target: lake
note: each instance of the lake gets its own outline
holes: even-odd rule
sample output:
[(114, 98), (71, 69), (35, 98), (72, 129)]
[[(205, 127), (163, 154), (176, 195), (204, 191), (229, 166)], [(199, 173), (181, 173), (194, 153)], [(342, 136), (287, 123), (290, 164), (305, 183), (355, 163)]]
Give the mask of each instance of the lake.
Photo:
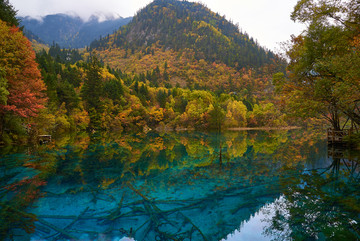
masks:
[(274, 131), (228, 131), (221, 134), (196, 132), (96, 135), (63, 136), (46, 145), (1, 148), (0, 175), (1, 240), (150, 240), (214, 240), (218, 241), (243, 240), (360, 240), (360, 171), (358, 154), (350, 151), (327, 146), (324, 136), (302, 130)]

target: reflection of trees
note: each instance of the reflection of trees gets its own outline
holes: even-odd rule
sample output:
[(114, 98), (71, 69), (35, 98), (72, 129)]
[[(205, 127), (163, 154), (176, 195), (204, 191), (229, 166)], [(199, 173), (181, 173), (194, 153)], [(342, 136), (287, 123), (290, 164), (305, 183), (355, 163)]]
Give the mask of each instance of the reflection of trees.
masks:
[[(204, 240), (219, 240), (238, 227), (238, 224), (247, 219), (268, 201), (272, 201), (278, 194), (278, 182), (275, 167), (267, 158), (262, 158), (254, 162), (257, 153), (251, 152), (249, 157), (244, 155), (248, 149), (246, 134), (233, 132), (224, 135), (196, 134), (185, 134), (180, 137), (175, 135), (165, 135), (161, 137), (155, 134), (147, 135), (146, 140), (136, 136), (127, 136), (114, 143), (94, 143), (89, 145), (88, 150), (79, 157), (69, 149), (59, 166), (70, 167), (63, 169), (68, 171), (75, 165), (70, 163), (66, 164), (66, 160), (81, 163), (82, 183), (87, 185), (64, 192), (48, 195), (48, 198), (76, 198), (76, 194), (85, 196), (83, 201), (76, 200), (72, 202), (86, 203), (88, 197), (94, 204), (106, 202), (107, 208), (101, 211), (89, 212), (98, 208), (84, 206), (74, 215), (39, 215), (40, 220), (45, 220), (55, 224), (58, 230), (52, 230), (51, 235), (60, 235), (69, 238), (79, 232), (90, 232), (91, 227), (96, 226), (112, 235), (117, 232), (116, 227), (121, 227), (120, 235), (133, 236), (140, 240), (181, 240), (185, 239)], [(221, 148), (227, 164), (220, 169), (218, 163)], [(64, 175), (65, 180), (76, 179), (69, 174), (65, 176), (66, 172), (59, 169), (58, 174)], [(60, 229), (57, 224), (61, 220), (68, 220), (66, 228)], [(75, 226), (80, 221), (84, 223), (79, 227)], [(186, 195), (182, 197), (183, 192), (191, 192)], [(267, 143), (271, 142), (271, 138), (267, 138)]]
[(35, 200), (40, 196), (39, 188), (46, 183), (34, 172), (21, 167), (32, 160), (30, 156), (22, 154), (9, 154), (1, 158), (0, 165), (0, 225), (0, 239), (4, 241), (7, 236), (11, 238), (15, 235), (19, 233), (19, 230), (23, 230), (29, 233), (34, 231), (35, 228), (34, 223), (36, 219), (35, 215), (31, 213), (28, 213), (24, 210)]
[[(307, 158), (298, 151), (302, 145), (309, 145), (306, 141), (294, 143), (286, 132), (227, 132), (222, 134), (202, 133), (186, 133), (151, 134), (124, 134), (120, 136), (84, 136), (80, 138), (65, 138), (51, 149), (47, 149), (43, 146), (34, 151), (39, 158), (27, 163), (27, 167), (38, 170), (42, 178), (48, 180), (48, 184), (43, 190), (48, 194), (39, 200), (39, 208), (43, 202), (57, 210), (50, 215), (43, 209), (35, 209), (39, 215), (39, 227), (36, 232), (39, 237), (68, 238), (78, 237), (78, 233), (106, 233), (113, 235), (135, 236), (140, 240), (152, 240), (156, 238), (164, 240), (180, 240), (185, 239), (206, 240), (221, 239), (238, 227), (239, 223), (246, 220), (262, 206), (278, 196), (282, 188), (279, 184), (280, 170), (286, 170), (292, 155), (297, 155), (296, 164)], [(71, 139), (76, 145), (67, 145)], [(48, 234), (43, 234), (41, 230), (48, 230)], [(92, 231), (93, 226), (99, 229)], [(74, 208), (70, 213), (69, 207)]]
[[(272, 154), (278, 149), (280, 145), (286, 143), (287, 139), (287, 134), (286, 132), (276, 131), (273, 131), (269, 132), (258, 132), (252, 133), (252, 135), (256, 135), (251, 137), (252, 144), (255, 154), (259, 153), (264, 154)], [(253, 141), (256, 140), (258, 141)]]
[(285, 188), (283, 201), (275, 202), (275, 212), (274, 216), (267, 220), (270, 226), (264, 232), (270, 236), (276, 237), (275, 240), (302, 240), (306, 239), (333, 240), (360, 240), (360, 229), (358, 228), (360, 208), (360, 169), (358, 165), (358, 158), (351, 160), (334, 156), (332, 162), (327, 168), (310, 170), (300, 174), (297, 178), (282, 178), (281, 183)]

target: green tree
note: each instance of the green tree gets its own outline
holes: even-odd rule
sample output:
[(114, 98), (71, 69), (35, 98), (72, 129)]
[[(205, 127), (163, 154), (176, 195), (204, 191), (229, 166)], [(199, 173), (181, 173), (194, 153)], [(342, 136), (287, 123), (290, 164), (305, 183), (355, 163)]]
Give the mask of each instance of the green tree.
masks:
[(73, 86), (69, 83), (66, 81), (62, 81), (58, 83), (57, 90), (57, 94), (59, 102), (62, 103), (64, 102), (66, 106), (66, 109), (70, 111), (71, 110), (79, 106), (79, 99), (78, 95), (75, 91)]
[(69, 64), (65, 70), (64, 70), (62, 74), (62, 78), (65, 79), (76, 88), (80, 86), (81, 80), (81, 75), (77, 68), (72, 68)]
[(332, 1), (302, 0), (297, 3), (291, 16), (294, 21), (306, 23), (308, 27), (304, 33), (299, 36), (292, 38), (291, 45), (287, 52), (290, 62), (288, 69), (290, 70), (289, 79), (284, 83), (281, 78), (276, 78), (281, 81), (278, 84), (289, 104), (290, 109), (298, 115), (305, 117), (322, 115), (335, 129), (341, 129), (341, 117), (345, 115), (360, 125), (360, 115), (358, 110), (360, 90), (360, 74), (358, 69), (359, 57), (359, 50), (357, 47), (357, 40), (359, 37), (359, 6), (358, 1), (354, 0), (346, 1), (336, 0)]
[(115, 101), (119, 101), (124, 94), (124, 88), (120, 80), (114, 79), (110, 79), (104, 83), (104, 94), (109, 98)]
[(103, 85), (102, 80), (100, 63), (97, 58), (98, 57), (92, 56), (87, 69), (86, 76), (83, 87), (81, 92), (83, 100), (86, 102), (86, 109), (89, 110), (93, 107), (98, 112), (101, 106), (101, 102), (100, 98), (102, 95)]
[(86, 74), (86, 77), (84, 81), (84, 84), (81, 91), (82, 98), (85, 103), (85, 108), (88, 112), (90, 117), (90, 123), (89, 127), (97, 130), (100, 126), (100, 121), (102, 110), (102, 104), (101, 99), (103, 87), (102, 77), (100, 73), (101, 71), (100, 63), (96, 57), (92, 56), (90, 60)]
[(14, 26), (19, 26), (20, 21), (16, 18), (16, 14), (17, 12), (14, 8), (9, 2), (9, 0), (0, 0), (0, 19), (3, 21), (7, 22), (9, 25)]
[(165, 108), (167, 96), (166, 90), (162, 90), (160, 89), (157, 93), (157, 100), (161, 108)]

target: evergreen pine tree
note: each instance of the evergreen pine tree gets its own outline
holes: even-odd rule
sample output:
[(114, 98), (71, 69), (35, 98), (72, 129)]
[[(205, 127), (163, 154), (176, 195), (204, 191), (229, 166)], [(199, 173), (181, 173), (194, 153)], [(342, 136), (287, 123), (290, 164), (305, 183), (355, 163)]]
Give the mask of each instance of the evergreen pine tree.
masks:
[(94, 56), (92, 56), (86, 73), (86, 77), (84, 83), (81, 93), (83, 100), (85, 101), (87, 110), (89, 110), (93, 108), (98, 112), (99, 112), (101, 108), (101, 104), (100, 97), (102, 94), (102, 78), (100, 74), (100, 63), (98, 59)]
[(8, 23), (9, 25), (18, 27), (20, 23), (18, 19), (16, 18), (16, 14), (17, 12), (9, 2), (8, 0), (0, 0), (0, 19)]

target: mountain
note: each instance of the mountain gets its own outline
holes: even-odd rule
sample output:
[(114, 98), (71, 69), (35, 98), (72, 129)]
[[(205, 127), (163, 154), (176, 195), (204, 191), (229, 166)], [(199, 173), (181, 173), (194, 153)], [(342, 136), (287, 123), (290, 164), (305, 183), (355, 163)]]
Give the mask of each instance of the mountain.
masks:
[(213, 12), (202, 4), (184, 1), (168, 0), (155, 0), (150, 4), (138, 12), (138, 13), (129, 24), (123, 27), (113, 35), (95, 41), (89, 46), (93, 49), (102, 49), (110, 47), (116, 47), (134, 50), (144, 49), (155, 45), (160, 46), (165, 49), (171, 49), (175, 51), (190, 49), (195, 52), (195, 58), (200, 59), (204, 59), (210, 62), (221, 62), (233, 67), (240, 69), (244, 67), (258, 67), (271, 62), (274, 56), (273, 53), (260, 46), (251, 38), (245, 33), (239, 32), (239, 27), (218, 14)]
[(242, 92), (247, 95), (257, 92), (259, 96), (272, 87), (270, 81), (272, 74), (279, 71), (279, 65), (275, 64), (276, 56), (270, 51), (262, 47), (245, 33), (241, 33), (238, 26), (199, 3), (171, 0), (155, 0), (137, 13), (129, 24), (125, 25), (113, 34), (94, 41), (90, 44), (90, 54), (95, 51), (100, 60), (113, 69), (117, 69), (132, 76), (138, 76), (138, 81), (154, 86), (173, 87), (178, 86), (185, 88), (204, 90), (210, 90), (216, 92)]
[(40, 20), (29, 17), (21, 18), (21, 23), (24, 27), (25, 31), (24, 32), (28, 38), (37, 40), (37, 42), (43, 42), (50, 45), (54, 42), (58, 43), (63, 48), (82, 48), (89, 45), (94, 39), (111, 34), (122, 26), (128, 23), (133, 18), (122, 18), (120, 17), (116, 18), (112, 16), (109, 18), (105, 17), (104, 21), (100, 21), (104, 16), (94, 15), (87, 21), (82, 20), (80, 17), (63, 14), (56, 14), (52, 15), (47, 15)]

